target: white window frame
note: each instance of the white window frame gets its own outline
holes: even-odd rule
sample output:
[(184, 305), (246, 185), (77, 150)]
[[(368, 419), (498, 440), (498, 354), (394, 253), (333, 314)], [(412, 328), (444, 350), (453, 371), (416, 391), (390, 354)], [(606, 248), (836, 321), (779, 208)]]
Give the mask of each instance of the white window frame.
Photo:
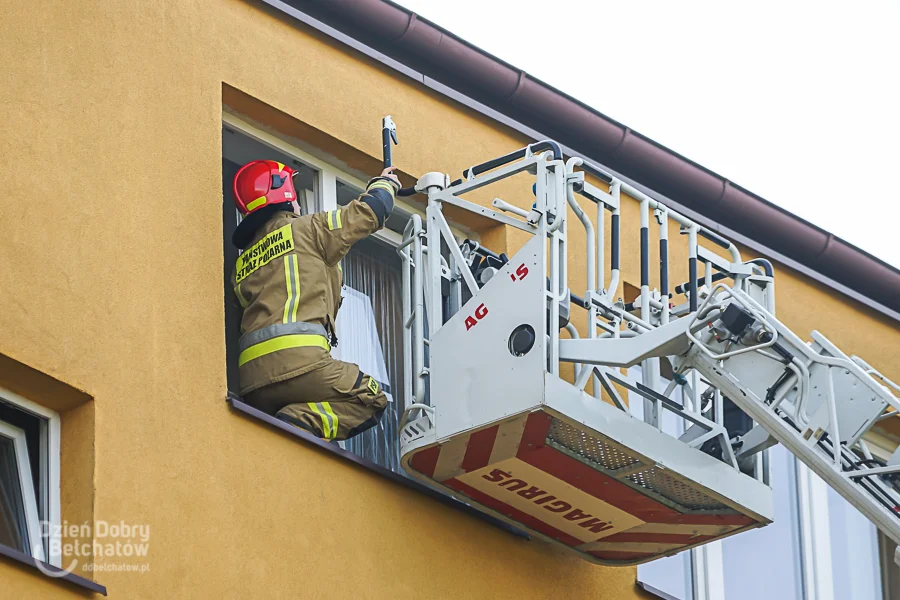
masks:
[[(312, 168), (316, 171), (313, 188), (316, 196), (315, 211), (329, 211), (338, 209), (337, 192), (338, 182), (354, 187), (360, 190), (365, 190), (367, 181), (339, 167), (340, 161), (310, 146), (302, 148), (295, 144), (264, 130), (260, 126), (249, 121), (244, 117), (223, 110), (222, 119), (224, 126), (255, 141), (267, 146)], [(403, 235), (383, 227), (371, 236), (392, 248), (399, 248)], [(417, 214), (425, 221), (425, 210), (410, 202), (395, 197), (394, 210), (409, 215)], [(477, 233), (451, 224), (451, 231), (458, 241), (470, 239), (480, 243), (480, 237)], [(398, 391), (401, 386), (397, 385), (392, 388)], [(236, 218), (240, 223), (240, 213)]]
[[(829, 511), (829, 497), (827, 484), (795, 457), (791, 457), (794, 462), (800, 525), (800, 556), (803, 584), (803, 600), (841, 600), (835, 598), (833, 572), (831, 526)], [(721, 540), (692, 550), (694, 569), (694, 600), (720, 600), (725, 598), (724, 558)]]
[(802, 548), (801, 557), (803, 572), (805, 600), (834, 600), (832, 573), (832, 559), (827, 484), (813, 473), (805, 464), (795, 459), (800, 515), (800, 532)]
[[(317, 195), (318, 211), (328, 211), (337, 209), (337, 183), (341, 182), (361, 190), (365, 190), (367, 181), (338, 166), (340, 161), (312, 148), (304, 149), (264, 130), (244, 117), (223, 110), (222, 119), (224, 125), (238, 132), (316, 169), (317, 173), (314, 187)], [(393, 231), (384, 228), (374, 233), (374, 237), (394, 247), (399, 246), (402, 236)], [(395, 209), (411, 215), (416, 213), (425, 219), (425, 211), (412, 203), (396, 198)], [(454, 226), (450, 226), (454, 236), (461, 240), (468, 238), (480, 242), (480, 238), (475, 232)], [(380, 133), (373, 125), (373, 135)]]
[[(0, 435), (13, 439), (15, 445), (20, 477), (20, 484), (23, 491), (31, 550), (29, 554), (34, 558), (61, 568), (62, 557), (59, 552), (61, 544), (60, 471), (60, 417), (58, 413), (21, 396), (7, 389), (0, 387), (0, 400), (12, 405), (45, 421), (41, 429), (40, 445), (42, 452), (40, 459), (40, 478), (46, 482), (43, 501), (47, 507), (47, 522), (42, 524), (39, 515), (38, 506), (35, 500), (35, 484), (31, 472), (25, 433), (20, 429), (0, 420)], [(45, 531), (49, 537), (50, 556), (48, 561), (44, 552), (41, 535)]]

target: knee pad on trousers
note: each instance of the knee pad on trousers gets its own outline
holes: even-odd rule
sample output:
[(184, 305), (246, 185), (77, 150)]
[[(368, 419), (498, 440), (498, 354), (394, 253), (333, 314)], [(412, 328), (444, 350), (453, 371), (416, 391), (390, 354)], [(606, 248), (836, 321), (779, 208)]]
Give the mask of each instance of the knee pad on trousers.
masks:
[(377, 410), (372, 416), (362, 423), (348, 432), (348, 439), (360, 434), (370, 429), (379, 423), (387, 406), (385, 406)]

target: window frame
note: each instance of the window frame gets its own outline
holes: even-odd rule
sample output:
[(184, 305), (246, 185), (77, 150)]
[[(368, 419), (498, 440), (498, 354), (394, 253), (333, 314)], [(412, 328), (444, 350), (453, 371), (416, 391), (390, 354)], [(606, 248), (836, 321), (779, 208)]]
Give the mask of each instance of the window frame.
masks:
[[(801, 461), (791, 455), (793, 463), (793, 482), (796, 491), (797, 517), (799, 521), (799, 540), (800, 576), (802, 580), (803, 600), (836, 600), (833, 574), (832, 547), (832, 526), (829, 511), (829, 489), (826, 483), (813, 472)], [(690, 550), (692, 577), (692, 596), (681, 600), (712, 600), (725, 597), (724, 552), (722, 541), (718, 540)], [(638, 365), (627, 370), (626, 378), (640, 382), (641, 367)], [(885, 564), (879, 564), (882, 594), (885, 595)], [(642, 580), (638, 572), (638, 584), (652, 586), (653, 582)], [(881, 557), (881, 562), (890, 564), (892, 557)], [(659, 597), (671, 597), (666, 593)], [(876, 534), (876, 544), (880, 543)]]
[(0, 421), (0, 438), (12, 441), (19, 483), (19, 488), (24, 509), (27, 540), (27, 547), (31, 555), (38, 560), (44, 560), (44, 549), (41, 540), (41, 528), (35, 491), (28, 455), (26, 436), (23, 430), (4, 421)]
[[(262, 129), (242, 116), (232, 113), (223, 107), (222, 118), (223, 125), (297, 160), (306, 164), (317, 171), (314, 188), (316, 199), (315, 212), (335, 210), (339, 207), (337, 200), (337, 183), (339, 182), (365, 191), (367, 181), (336, 165), (340, 161), (312, 148), (304, 149)], [(399, 246), (402, 236), (388, 229), (382, 229), (374, 233), (372, 237), (395, 248)], [(425, 219), (425, 210), (411, 203), (395, 197), (395, 209), (410, 215), (417, 214)], [(480, 241), (480, 237), (477, 233), (451, 225), (451, 230), (456, 238)]]
[[(356, 175), (336, 165), (342, 164), (340, 160), (309, 146), (303, 148), (261, 128), (244, 117), (228, 111), (227, 107), (223, 107), (222, 118), (223, 127), (227, 128), (277, 152), (302, 163), (315, 171), (313, 183), (314, 200), (312, 206), (303, 206), (304, 211), (325, 212), (338, 209), (338, 183), (365, 191), (367, 181)], [(384, 227), (369, 237), (395, 251), (402, 244), (402, 235)], [(399, 198), (394, 199), (394, 211), (410, 218), (417, 213), (424, 221), (426, 217), (424, 208)], [(450, 229), (457, 241), (468, 239), (480, 242), (480, 235), (470, 230), (461, 228), (451, 223)], [(402, 406), (404, 401), (400, 396), (402, 388), (401, 382), (391, 382), (393, 400), (394, 406)], [(239, 223), (240, 213), (235, 211)]]
[[(42, 420), (39, 445), (41, 449), (39, 477), (46, 483), (41, 501), (46, 507), (46, 524), (41, 523), (41, 507), (35, 500), (35, 486), (39, 485), (32, 476), (25, 435), (22, 430), (0, 420), (0, 434), (4, 434), (2, 429), (12, 429), (21, 434), (21, 444), (26, 444), (23, 452), (16, 440), (17, 463), (20, 471), (20, 482), (23, 492), (31, 547), (28, 553), (32, 558), (45, 562), (55, 567), (61, 568), (62, 557), (59, 551), (61, 547), (60, 469), (60, 417), (58, 413), (19, 395), (0, 386), (0, 400)], [(44, 526), (47, 526), (49, 557), (45, 554), (42, 542), (40, 546), (40, 556), (35, 553), (36, 542), (42, 539), (41, 533)], [(24, 456), (26, 471), (22, 471), (22, 462)], [(27, 479), (28, 491), (22, 479)], [(30, 512), (29, 505), (33, 506), (34, 512)]]

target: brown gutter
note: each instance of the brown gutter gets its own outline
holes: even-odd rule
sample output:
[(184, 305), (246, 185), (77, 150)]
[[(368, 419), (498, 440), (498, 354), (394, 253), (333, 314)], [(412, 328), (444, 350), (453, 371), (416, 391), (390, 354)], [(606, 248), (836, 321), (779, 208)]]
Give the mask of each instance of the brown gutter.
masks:
[(593, 159), (722, 224), (894, 310), (900, 310), (900, 273), (897, 269), (615, 121), (567, 95), (475, 47), (430, 22), (387, 0), (294, 0), (289, 3), (353, 37), (364, 40), (381, 52), (481, 101), (500, 112), (518, 118)]

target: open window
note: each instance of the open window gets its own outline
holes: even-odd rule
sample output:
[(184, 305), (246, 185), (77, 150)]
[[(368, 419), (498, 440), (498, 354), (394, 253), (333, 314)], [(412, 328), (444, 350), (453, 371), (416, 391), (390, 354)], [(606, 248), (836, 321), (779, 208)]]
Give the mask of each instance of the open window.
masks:
[(0, 420), (0, 493), (0, 543), (29, 554), (33, 546), (37, 550), (35, 558), (43, 560), (43, 547), (39, 545), (40, 535), (40, 526), (37, 505), (37, 496), (30, 469), (26, 436), (24, 431)]
[(57, 535), (59, 520), (59, 418), (55, 412), (35, 404), (13, 393), (0, 389), (0, 544), (21, 552), (36, 559), (59, 566), (59, 544), (53, 542)]
[(223, 237), (225, 312), (226, 320), (226, 346), (228, 371), (228, 389), (237, 395), (239, 389), (238, 372), (238, 342), (240, 335), (241, 308), (237, 305), (229, 279), (239, 254), (230, 239), (242, 217), (235, 206), (232, 185), (233, 179), (240, 167), (253, 160), (260, 159), (276, 160), (290, 166), (301, 173), (293, 179), (302, 209), (308, 214), (320, 210), (320, 203), (322, 181), (321, 172), (310, 164), (247, 134), (236, 128), (225, 125), (222, 132), (223, 148), (222, 168), (223, 186)]
[[(381, 382), (390, 401), (379, 425), (341, 444), (342, 448), (403, 476), (399, 454), (398, 426), (406, 401), (400, 393), (404, 376), (401, 298), (402, 280), (401, 261), (397, 251), (406, 224), (417, 209), (399, 199), (383, 229), (353, 246), (341, 263), (344, 276), (343, 302), (336, 321), (339, 344), (331, 351), (334, 357), (360, 366), (361, 370)], [(239, 117), (226, 113), (223, 117), (223, 203), (226, 334), (229, 390), (237, 394), (239, 388), (237, 364), (240, 309), (235, 303), (228, 279), (239, 254), (229, 240), (241, 217), (234, 208), (231, 186), (234, 175), (244, 163), (257, 159), (277, 160), (302, 171), (297, 187), (306, 212), (327, 211), (348, 204), (364, 190), (367, 175), (336, 167), (338, 160), (296, 146), (263, 131)]]

